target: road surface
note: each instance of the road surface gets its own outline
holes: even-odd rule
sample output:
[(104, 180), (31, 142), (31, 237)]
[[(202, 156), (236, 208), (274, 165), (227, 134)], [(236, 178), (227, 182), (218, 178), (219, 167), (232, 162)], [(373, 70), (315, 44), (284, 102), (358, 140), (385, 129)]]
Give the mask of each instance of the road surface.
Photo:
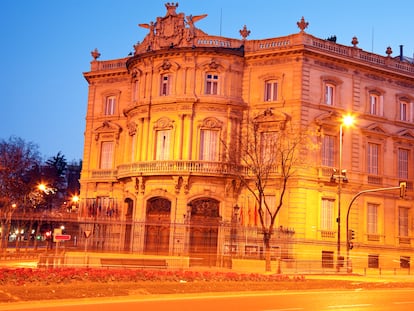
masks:
[(82, 300), (49, 301), (29, 303), (0, 304), (0, 310), (39, 311), (114, 311), (144, 310), (159, 311), (219, 311), (223, 310), (238, 311), (318, 311), (326, 310), (369, 311), (414, 311), (414, 289), (387, 289), (385, 290), (352, 290), (336, 291), (332, 290), (310, 291), (261, 292), (200, 294), (194, 295), (172, 295), (136, 297), (123, 297)]

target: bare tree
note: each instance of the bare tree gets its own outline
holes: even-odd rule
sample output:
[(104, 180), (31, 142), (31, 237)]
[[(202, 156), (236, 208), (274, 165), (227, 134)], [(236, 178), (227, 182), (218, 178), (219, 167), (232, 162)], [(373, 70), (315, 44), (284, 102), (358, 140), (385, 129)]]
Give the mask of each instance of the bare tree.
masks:
[[(274, 230), (275, 220), (283, 205), (289, 180), (295, 172), (300, 162), (300, 154), (302, 147), (306, 145), (309, 137), (307, 133), (294, 126), (289, 116), (283, 113), (274, 113), (268, 108), (265, 112), (253, 118), (248, 119), (238, 142), (233, 142), (231, 148), (227, 148), (228, 157), (231, 163), (240, 164), (242, 168), (237, 175), (241, 183), (253, 196), (256, 203), (265, 249), (265, 271), (271, 271), (271, 260), (270, 243)], [(273, 194), (276, 198), (275, 204), (270, 204), (268, 196)]]
[(37, 145), (27, 142), (20, 138), (10, 136), (9, 140), (0, 140), (0, 217), (2, 233), (1, 240), (1, 248), (6, 246), (9, 233), (12, 215), (17, 210), (25, 210), (29, 202), (28, 197), (33, 188), (39, 174), (40, 158)]

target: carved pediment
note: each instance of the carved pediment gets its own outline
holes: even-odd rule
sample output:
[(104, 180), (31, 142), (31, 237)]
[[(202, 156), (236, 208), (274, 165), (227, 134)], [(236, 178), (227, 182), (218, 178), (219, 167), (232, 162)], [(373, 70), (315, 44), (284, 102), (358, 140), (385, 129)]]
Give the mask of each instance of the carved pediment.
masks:
[(272, 108), (267, 108), (263, 113), (256, 116), (253, 121), (254, 123), (258, 124), (261, 129), (262, 130), (266, 131), (281, 130), (285, 129), (286, 124), (291, 118), (289, 115), (283, 112), (277, 111), (273, 111)]
[(382, 138), (391, 136), (391, 135), (382, 125), (375, 123), (372, 124), (364, 128), (361, 128), (361, 131), (367, 136), (373, 136), (382, 137)]
[(339, 115), (339, 114), (334, 111), (329, 111), (321, 114), (314, 118), (316, 119), (314, 120), (317, 125), (322, 127), (325, 126), (333, 126), (338, 127), (341, 121)]
[(412, 130), (408, 129), (404, 129), (397, 132), (396, 133), (395, 139), (401, 139), (410, 140), (414, 140), (414, 132)]
[(173, 128), (173, 121), (167, 117), (163, 117), (159, 119), (155, 122), (154, 128), (158, 130), (162, 130), (171, 129)]
[(104, 134), (106, 138), (111, 138), (118, 140), (121, 132), (122, 132), (122, 127), (115, 123), (108, 121), (103, 121), (101, 125), (94, 130), (95, 138), (97, 140), (99, 140)]
[(208, 129), (217, 128), (222, 128), (223, 124), (221, 121), (216, 118), (212, 117), (210, 117), (203, 120), (201, 126), (203, 128), (210, 128)]

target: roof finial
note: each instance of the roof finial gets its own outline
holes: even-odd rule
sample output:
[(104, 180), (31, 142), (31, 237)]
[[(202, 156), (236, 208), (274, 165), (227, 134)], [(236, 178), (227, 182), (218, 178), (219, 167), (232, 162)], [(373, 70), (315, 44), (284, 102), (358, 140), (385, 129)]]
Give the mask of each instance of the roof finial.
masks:
[(91, 54), (94, 59), (94, 61), (95, 61), (99, 58), (101, 54), (99, 52), (97, 48), (95, 48), (91, 53)]
[(302, 16), (301, 20), (299, 21), (301, 22), (297, 22), (297, 24), (298, 26), (301, 31), (299, 32), (304, 33), (304, 30), (308, 27), (309, 23), (305, 21), (304, 17)]
[(243, 29), (239, 31), (241, 36), (242, 36), (243, 40), (246, 40), (247, 36), (249, 36), (250, 32), (251, 31), (247, 29), (246, 25), (244, 25)]

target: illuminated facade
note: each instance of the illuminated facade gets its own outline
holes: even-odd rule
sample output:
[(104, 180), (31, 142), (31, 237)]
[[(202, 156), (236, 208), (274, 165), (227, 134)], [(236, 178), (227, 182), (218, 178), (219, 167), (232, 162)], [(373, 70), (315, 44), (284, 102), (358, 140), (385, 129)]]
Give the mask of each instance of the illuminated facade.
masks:
[[(349, 47), (331, 40), (319, 39), (305, 32), (307, 24), (303, 18), (298, 22), (299, 32), (288, 36), (259, 40), (248, 40), (249, 30), (240, 29), (241, 39), (212, 36), (195, 27), (195, 23), (206, 16), (188, 16), (176, 12), (178, 4), (168, 3), (166, 15), (147, 25), (149, 32), (142, 42), (135, 45), (131, 56), (114, 60), (100, 61), (98, 50), (93, 51), (90, 71), (83, 74), (89, 84), (79, 218), (84, 230), (92, 232), (89, 244), (92, 249), (167, 256), (187, 256), (195, 263), (222, 264), (227, 258), (256, 259), (261, 257), (262, 241), (254, 200), (246, 189), (238, 188), (237, 177), (226, 159), (225, 145), (240, 135), (249, 114), (272, 110), (276, 116), (285, 115), (306, 127), (317, 129), (315, 138), (318, 147), (306, 152), (306, 165), (302, 165), (291, 179), (283, 207), (280, 212), (272, 242), (275, 257), (281, 258), (287, 266), (309, 259), (329, 269), (337, 251), (338, 191), (341, 196), (341, 214), (346, 215), (348, 205), (354, 195), (363, 190), (396, 186), (401, 181), (407, 181), (407, 198), (412, 196), (414, 141), (414, 65), (402, 57), (392, 57), (390, 48), (384, 57), (361, 50), (355, 37)], [(360, 197), (352, 206), (349, 225), (356, 232), (351, 253), (355, 266), (405, 268), (413, 256), (414, 214), (412, 201), (400, 198), (398, 190), (368, 193)], [(341, 166), (339, 162), (339, 116), (350, 113), (358, 117), (354, 128), (344, 128)], [(347, 184), (343, 177), (340, 191), (333, 173), (338, 166), (346, 170)], [(341, 252), (345, 256), (345, 217), (341, 216)], [(275, 194), (269, 187), (270, 202)]]

